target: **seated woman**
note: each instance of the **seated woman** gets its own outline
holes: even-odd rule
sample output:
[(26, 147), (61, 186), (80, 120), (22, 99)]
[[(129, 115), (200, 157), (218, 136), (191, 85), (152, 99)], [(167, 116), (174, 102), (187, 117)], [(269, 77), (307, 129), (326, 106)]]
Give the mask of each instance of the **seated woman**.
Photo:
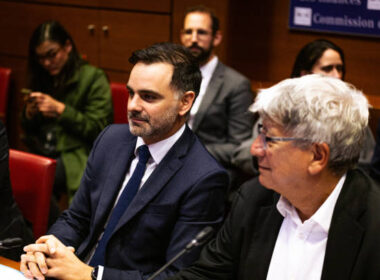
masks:
[[(345, 62), (343, 50), (337, 45), (330, 41), (322, 39), (318, 39), (307, 44), (301, 49), (296, 58), (291, 75), (292, 78), (298, 77), (309, 74), (320, 74), (333, 77), (344, 80), (345, 74)], [(254, 176), (258, 175), (258, 172), (251, 154), (250, 151), (251, 146), (254, 140), (258, 136), (257, 129), (257, 124), (260, 120), (254, 125), (252, 138), (242, 143), (235, 151), (232, 161), (235, 166), (250, 176)], [(369, 127), (367, 127), (363, 145), (359, 160), (359, 166), (368, 169), (372, 156), (375, 144), (375, 141), (372, 133)]]
[(104, 127), (112, 122), (112, 104), (109, 83), (105, 74), (102, 70), (90, 65), (81, 58), (71, 37), (57, 21), (48, 21), (37, 27), (30, 40), (29, 47), (28, 70), (30, 92), (26, 98), (26, 104), (22, 117), (22, 123), (25, 133), (26, 144), (31, 152), (57, 159), (57, 168), (54, 188), (53, 192), (58, 199), (61, 193), (68, 192), (70, 199), (79, 186), (89, 153), (94, 140)]
[(33, 239), (33, 234), (30, 227), (27, 225), (20, 210), (13, 197), (9, 173), (9, 150), (7, 136), (5, 128), (2, 122), (0, 120), (0, 214), (0, 240), (17, 237), (22, 239), (23, 243), (20, 247), (9, 249), (0, 249), (0, 256), (6, 257), (20, 262), (20, 256), (22, 252), (23, 246), (28, 244), (35, 239)]

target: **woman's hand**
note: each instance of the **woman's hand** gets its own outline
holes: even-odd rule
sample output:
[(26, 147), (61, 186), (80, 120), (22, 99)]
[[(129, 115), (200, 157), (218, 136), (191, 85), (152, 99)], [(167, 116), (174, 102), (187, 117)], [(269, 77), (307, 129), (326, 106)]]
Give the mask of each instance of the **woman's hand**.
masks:
[(59, 117), (63, 112), (65, 108), (65, 104), (57, 100), (50, 96), (50, 95), (39, 92), (32, 92), (29, 96), (26, 107), (26, 117), (30, 119), (37, 111), (41, 112), (43, 116), (48, 117)]

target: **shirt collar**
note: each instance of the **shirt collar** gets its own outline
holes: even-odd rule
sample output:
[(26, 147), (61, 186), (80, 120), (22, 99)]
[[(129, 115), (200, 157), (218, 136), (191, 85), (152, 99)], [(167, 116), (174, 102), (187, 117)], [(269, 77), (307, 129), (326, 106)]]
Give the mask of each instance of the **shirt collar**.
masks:
[[(171, 148), (181, 136), (183, 133), (185, 129), (185, 123), (176, 133), (169, 137), (165, 139), (155, 143), (148, 145), (148, 148), (151, 155), (151, 157), (156, 164), (159, 164), (164, 157)], [(137, 158), (137, 151), (140, 146), (145, 145), (144, 140), (140, 137), (138, 137), (137, 140), (135, 149), (134, 153)]]
[[(307, 220), (312, 220), (316, 223), (320, 225), (325, 232), (328, 233), (331, 222), (332, 217), (336, 203), (344, 183), (346, 178), (346, 173), (340, 179), (334, 189), (328, 197), (315, 213)], [(294, 207), (285, 197), (281, 196), (276, 206), (281, 215), (285, 218), (288, 214), (294, 220), (296, 215), (299, 221), (298, 215)]]
[(204, 65), (200, 67), (200, 70), (202, 74), (202, 79), (204, 79), (210, 77), (211, 77), (217, 66), (218, 62), (218, 57), (216, 56), (214, 56), (209, 62)]
[(328, 233), (329, 229), (331, 222), (332, 217), (336, 203), (344, 183), (346, 178), (346, 174), (344, 174), (340, 179), (332, 192), (325, 201), (311, 218), (317, 223)]

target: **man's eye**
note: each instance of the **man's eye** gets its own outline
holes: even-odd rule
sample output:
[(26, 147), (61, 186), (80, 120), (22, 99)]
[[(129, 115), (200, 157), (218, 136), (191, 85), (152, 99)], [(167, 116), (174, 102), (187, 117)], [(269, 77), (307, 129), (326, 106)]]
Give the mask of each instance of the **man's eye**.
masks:
[(209, 33), (207, 31), (203, 30), (198, 30), (198, 34), (201, 35), (206, 35)]
[(142, 96), (143, 99), (147, 101), (152, 101), (156, 99), (156, 96), (152, 95), (146, 95)]
[(183, 32), (187, 35), (191, 35), (192, 34), (192, 30), (186, 30)]
[(266, 136), (265, 141), (268, 143), (272, 143), (276, 141), (271, 137)]

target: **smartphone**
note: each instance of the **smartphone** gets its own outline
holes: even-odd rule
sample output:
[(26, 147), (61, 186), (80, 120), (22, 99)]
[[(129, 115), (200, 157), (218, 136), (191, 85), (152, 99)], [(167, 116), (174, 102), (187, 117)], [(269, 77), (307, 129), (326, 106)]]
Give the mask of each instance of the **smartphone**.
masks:
[(27, 102), (32, 102), (34, 99), (34, 97), (31, 97), (29, 96), (32, 91), (31, 89), (23, 88), (22, 87), (21, 92), (23, 95), (24, 93)]
[(31, 89), (23, 88), (21, 89), (21, 93), (25, 95), (29, 95), (32, 91)]

